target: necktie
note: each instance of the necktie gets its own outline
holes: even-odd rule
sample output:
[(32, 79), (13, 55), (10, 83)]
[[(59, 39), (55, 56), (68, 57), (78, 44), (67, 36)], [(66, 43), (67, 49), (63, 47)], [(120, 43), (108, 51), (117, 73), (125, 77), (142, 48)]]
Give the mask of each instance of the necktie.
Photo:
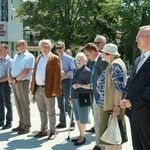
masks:
[(136, 72), (137, 73), (139, 69), (140, 69), (144, 62), (144, 59), (145, 57), (143, 53), (141, 56), (141, 59), (137, 67)]
[(93, 89), (92, 79), (93, 77), (96, 64), (96, 62), (93, 62), (91, 70), (92, 71), (91, 80), (90, 88)]

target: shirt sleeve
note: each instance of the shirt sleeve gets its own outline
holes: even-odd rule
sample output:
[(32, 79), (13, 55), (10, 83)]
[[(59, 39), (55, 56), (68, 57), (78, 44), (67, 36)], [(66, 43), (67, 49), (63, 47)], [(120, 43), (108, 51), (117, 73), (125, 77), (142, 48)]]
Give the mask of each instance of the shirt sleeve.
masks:
[(123, 92), (125, 87), (125, 80), (124, 73), (120, 65), (116, 63), (115, 62), (112, 66), (111, 71), (110, 69), (110, 74), (111, 78), (115, 85), (117, 91)]
[(34, 68), (34, 64), (35, 58), (34, 56), (30, 56), (30, 57), (27, 62), (26, 65), (25, 69), (26, 68), (34, 69), (32, 68)]

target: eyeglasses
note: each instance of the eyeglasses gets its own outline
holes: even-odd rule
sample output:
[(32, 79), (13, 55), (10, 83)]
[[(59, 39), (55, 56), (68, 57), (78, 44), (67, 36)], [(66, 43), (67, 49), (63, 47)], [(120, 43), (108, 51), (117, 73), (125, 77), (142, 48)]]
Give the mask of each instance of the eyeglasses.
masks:
[(137, 34), (136, 39), (146, 37), (150, 37), (150, 36), (146, 35), (138, 35)]
[(56, 47), (57, 50), (59, 50), (63, 48), (64, 47)]
[(98, 45), (104, 42), (93, 42), (97, 45)]
[(21, 47), (19, 46), (24, 45), (24, 43), (20, 43), (22, 44), (17, 44), (16, 47)]

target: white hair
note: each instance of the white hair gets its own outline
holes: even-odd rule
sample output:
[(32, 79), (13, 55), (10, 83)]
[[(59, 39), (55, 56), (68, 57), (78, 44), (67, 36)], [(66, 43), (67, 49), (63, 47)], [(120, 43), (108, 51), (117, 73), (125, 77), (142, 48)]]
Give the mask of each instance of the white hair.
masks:
[(144, 31), (149, 37), (150, 35), (150, 25), (146, 25), (141, 27), (140, 26), (140, 30)]
[(44, 39), (42, 40), (39, 41), (39, 46), (40, 48), (42, 43), (46, 43), (51, 47), (49, 48), (53, 47), (51, 45), (51, 41), (48, 39)]
[(78, 54), (77, 52), (76, 59), (78, 57), (82, 57), (84, 61), (87, 61), (87, 57), (86, 56), (83, 52), (79, 52)]
[(106, 45), (106, 38), (105, 37), (101, 35), (97, 35), (94, 40), (95, 42), (97, 39), (101, 39), (103, 43), (104, 42)]

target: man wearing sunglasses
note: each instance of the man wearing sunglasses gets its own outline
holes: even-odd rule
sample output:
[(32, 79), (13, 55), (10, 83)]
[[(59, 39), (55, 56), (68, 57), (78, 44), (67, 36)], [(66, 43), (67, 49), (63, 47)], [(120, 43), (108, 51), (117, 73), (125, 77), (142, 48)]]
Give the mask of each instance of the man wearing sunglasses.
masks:
[(17, 110), (19, 117), (19, 123), (18, 127), (12, 129), (12, 131), (18, 132), (18, 134), (25, 134), (30, 132), (31, 123), (30, 120), (30, 110), (29, 91), (29, 84), (32, 73), (32, 72), (34, 65), (35, 58), (32, 54), (28, 52), (27, 47), (27, 42), (24, 40), (19, 40), (17, 43), (18, 54), (15, 55), (12, 61), (11, 67), (9, 71), (9, 75), (8, 80), (10, 85), (12, 85), (13, 93), (14, 91), (15, 102)]
[(70, 131), (73, 131), (75, 127), (74, 119), (73, 116), (70, 116), (71, 112), (71, 105), (68, 99), (70, 97), (71, 87), (72, 85), (73, 71), (75, 67), (75, 64), (73, 58), (64, 53), (65, 49), (65, 44), (62, 42), (57, 42), (56, 45), (56, 51), (60, 57), (61, 58), (62, 66), (61, 85), (62, 91), (62, 95), (58, 97), (57, 98), (58, 102), (58, 106), (60, 110), (60, 114), (59, 119), (60, 123), (55, 127), (58, 128), (65, 128), (66, 126), (66, 113), (67, 111), (69, 115), (72, 119), (71, 120), (71, 126)]

